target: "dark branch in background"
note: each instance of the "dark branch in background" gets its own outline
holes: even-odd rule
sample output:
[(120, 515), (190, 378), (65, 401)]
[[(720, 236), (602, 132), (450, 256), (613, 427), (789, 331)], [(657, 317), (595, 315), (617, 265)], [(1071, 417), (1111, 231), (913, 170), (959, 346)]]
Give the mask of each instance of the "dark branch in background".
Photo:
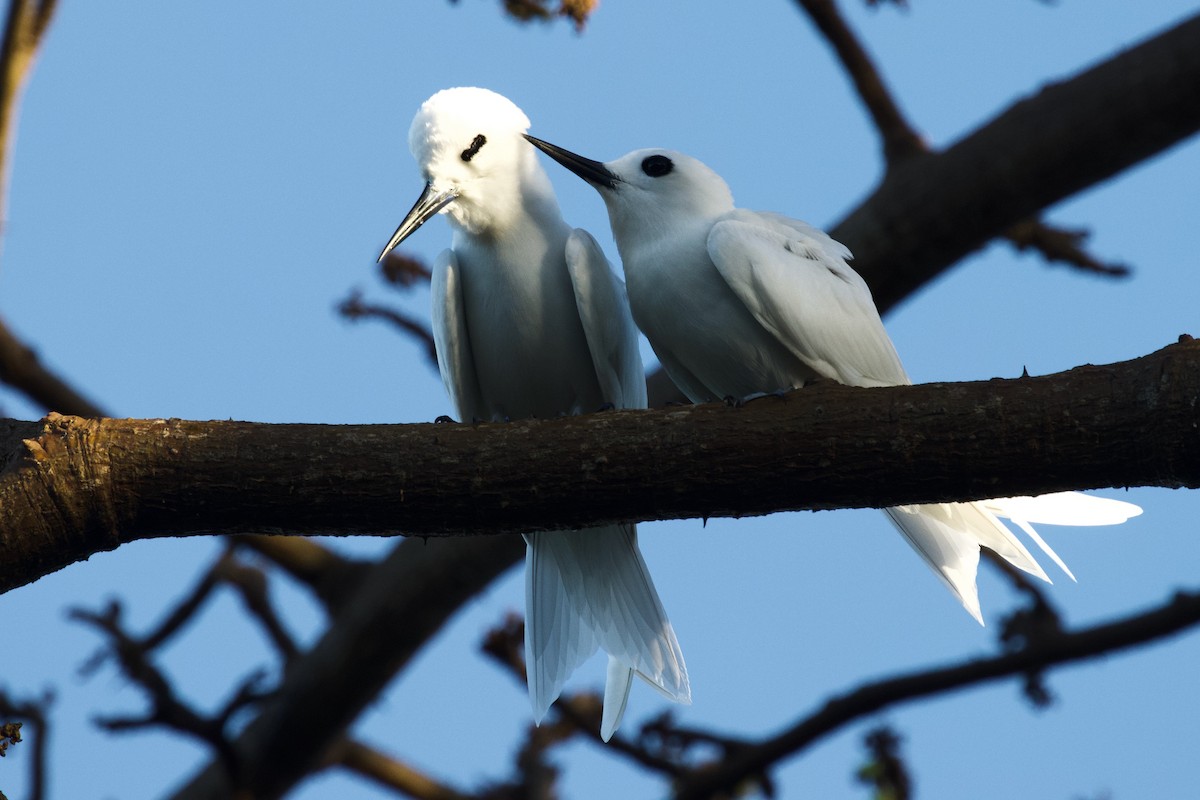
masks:
[(106, 412), (48, 369), (40, 361), (36, 353), (18, 339), (4, 322), (0, 319), (0, 381), (18, 390), (34, 403), (46, 409), (60, 413), (92, 418), (106, 417)]
[(476, 796), (465, 793), (432, 778), (362, 742), (346, 739), (334, 746), (330, 754), (330, 766), (338, 766), (372, 782), (383, 788), (396, 791), (416, 800), (471, 800)]
[(1047, 669), (1147, 644), (1182, 632), (1200, 624), (1200, 593), (1180, 593), (1163, 606), (1109, 623), (1073, 632), (1043, 636), (1012, 652), (988, 658), (974, 659), (958, 665), (917, 672), (868, 684), (827, 701), (819, 710), (778, 734), (682, 783), (675, 794), (676, 800), (699, 800), (717, 795), (738, 785), (745, 776), (759, 775), (778, 762), (792, 756), (849, 723), (890, 707), (934, 694), (942, 694), (1009, 677), (1041, 672)]
[(333, 749), (342, 741), (346, 729), (389, 682), (466, 601), (519, 560), (524, 549), (520, 537), (485, 537), (471, 540), (411, 539), (402, 542), (368, 574), (354, 597), (342, 607), (314, 647), (291, 664), (279, 689), (263, 704), (261, 713), (232, 744), (243, 769), (241, 787), (235, 786), (219, 761), (214, 761), (172, 796), (181, 799), (234, 797), (238, 787), (250, 791), (257, 800), (282, 796), (309, 772), (335, 759)]
[[(247, 576), (238, 572), (228, 551), (204, 577), (198, 586), (177, 608), (156, 632), (140, 639), (126, 632), (121, 621), (121, 606), (114, 601), (101, 613), (77, 608), (71, 610), (70, 617), (95, 628), (108, 637), (108, 649), (101, 651), (82, 667), (84, 674), (92, 673), (111, 656), (126, 677), (145, 690), (150, 702), (150, 710), (139, 716), (112, 716), (95, 718), (96, 724), (112, 732), (134, 730), (151, 727), (163, 727), (200, 740), (211, 746), (226, 769), (235, 774), (241, 768), (226, 733), (231, 716), (266, 696), (262, 686), (266, 673), (258, 670), (241, 682), (221, 709), (209, 717), (195, 711), (180, 698), (165, 675), (151, 662), (152, 654), (197, 612), (219, 582), (244, 582)], [(262, 620), (278, 646), (278, 624), (273, 612), (269, 612), (270, 621), (261, 618), (263, 603), (249, 602), (251, 615)], [(256, 589), (237, 586), (244, 596)], [(286, 649), (295, 654), (295, 646), (288, 639)]]
[(548, 22), (558, 18), (565, 18), (571, 20), (575, 26), (577, 32), (582, 32), (589, 16), (598, 4), (598, 0), (559, 0), (556, 5), (549, 0), (503, 0), (505, 10), (508, 15), (519, 21), (525, 22), (534, 21)]
[(942, 152), (913, 156), (893, 166), (870, 197), (829, 232), (855, 252), (855, 268), (870, 285), (877, 305), (884, 312), (983, 244), (1053, 204), (1158, 153), (1200, 130), (1200, 16), (1196, 16), (1071, 78), (1048, 85), (1028, 99), (1019, 102)]
[(1038, 251), (1049, 263), (1062, 263), (1084, 271), (1108, 277), (1129, 277), (1132, 271), (1127, 264), (1101, 262), (1082, 248), (1091, 234), (1087, 229), (1053, 228), (1036, 221), (1025, 221), (1015, 225), (1005, 233), (1005, 238), (1020, 251), (1032, 248)]
[(402, 334), (414, 338), (423, 345), (428, 359), (435, 368), (437, 364), (435, 344), (427, 323), (414, 319), (398, 309), (368, 303), (363, 300), (361, 292), (354, 290), (348, 297), (340, 302), (337, 307), (338, 312), (345, 318), (352, 321), (359, 321), (365, 319), (380, 319), (395, 325)]
[(867, 52), (837, 9), (833, 0), (796, 0), (836, 52), (880, 134), (886, 162), (890, 165), (912, 156), (929, 152), (930, 148), (914, 127), (906, 119)]
[(911, 782), (906, 768), (899, 754), (900, 736), (887, 726), (881, 726), (870, 731), (864, 739), (871, 757), (869, 762), (859, 769), (856, 776), (860, 782), (873, 787), (875, 800), (909, 800), (911, 796)]
[[(41, 43), (56, 8), (56, 0), (10, 0), (0, 50), (0, 226), (7, 225), (7, 200), (12, 151), (20, 97)], [(0, 319), (0, 381), (15, 388), (41, 407), (61, 413), (90, 417), (103, 417), (104, 412), (44, 366), (32, 349), (22, 343), (4, 322)]]
[[(487, 632), (480, 650), (495, 661), (517, 680), (524, 690), (526, 679), (524, 649), (524, 620), (512, 614), (499, 625)], [(551, 707), (570, 728), (573, 734), (580, 735), (599, 745), (604, 744), (599, 734), (603, 708), (601, 695), (593, 693), (562, 694)], [(652, 770), (673, 779), (685, 773), (685, 768), (680, 760), (654, 752), (645, 742), (646, 736), (645, 732), (636, 740), (631, 740), (620, 734), (613, 736), (607, 744), (607, 748), (628, 758), (641, 767)]]
[(259, 535), (240, 535), (233, 538), (236, 544), (253, 551), (311, 590), (331, 614), (338, 612), (355, 593), (375, 566), (374, 562), (356, 560), (345, 558), (314, 542), (297, 537)]
[[(48, 719), (50, 706), (54, 696), (48, 692), (38, 699), (30, 700), (15, 699), (0, 686), (0, 757), (5, 756), (7, 748), (19, 744), (23, 746), (26, 740), (30, 740), (33, 751), (30, 761), (30, 792), (28, 800), (43, 800), (48, 796), (47, 787)], [(14, 649), (7, 652), (6, 657), (18, 657), (18, 650)], [(23, 729), (26, 722), (32, 730), (32, 735)]]
[(875, 507), (1118, 486), (1199, 486), (1200, 482), (1200, 342), (1188, 340), (1131, 362), (1079, 368), (1045, 377), (863, 389), (825, 383), (739, 405), (711, 404), (487, 424), (290, 425), (170, 420), (90, 420), (53, 416), (40, 423), (0, 423), (0, 451), (7, 459), (0, 486), (0, 591), (25, 583), (81, 558), (134, 540), (159, 536), (244, 533), (476, 535), (570, 528), (626, 521), (756, 515), (785, 510)]
[[(805, 11), (836, 52), (880, 134), (888, 171), (883, 183), (905, 162), (923, 156), (927, 158), (936, 157), (933, 151), (903, 114), (871, 59), (838, 10), (833, 0), (797, 0), (798, 5)], [(986, 237), (1003, 236), (1020, 250), (1034, 248), (1050, 263), (1063, 263), (1087, 272), (1112, 277), (1123, 277), (1129, 274), (1128, 266), (1104, 263), (1081, 248), (1087, 232), (1063, 229), (1048, 225), (1034, 215), (1022, 221), (1014, 220), (1010, 227), (999, 226)], [(871, 253), (839, 226), (832, 231), (835, 237), (845, 242), (856, 255), (855, 266), (871, 286), (881, 313), (903, 298), (890, 296), (888, 289), (877, 286), (876, 275), (881, 267), (890, 271), (895, 264), (878, 265), (871, 262)], [(946, 268), (963, 255), (982, 244), (982, 239), (937, 270)], [(908, 294), (923, 282), (935, 276), (935, 271), (908, 287), (904, 294)], [(1194, 132), (1200, 123), (1194, 122), (1182, 135)], [(863, 212), (869, 201), (852, 213), (850, 219)], [(1058, 120), (1046, 119), (1046, 125), (1062, 124)], [(1049, 117), (1058, 110), (1052, 106), (1045, 116)], [(1031, 214), (1041, 209), (1033, 207)]]

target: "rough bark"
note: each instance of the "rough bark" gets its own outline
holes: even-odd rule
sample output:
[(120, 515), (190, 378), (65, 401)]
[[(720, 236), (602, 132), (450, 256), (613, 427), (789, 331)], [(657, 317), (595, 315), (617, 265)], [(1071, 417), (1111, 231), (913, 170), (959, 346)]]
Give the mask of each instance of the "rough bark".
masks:
[(8, 422), (0, 437), (8, 465), (0, 477), (0, 589), (7, 590), (100, 551), (134, 540), (159, 536), (233, 533), (462, 535), (567, 528), (625, 520), (754, 515), (778, 511), (891, 505), (1111, 486), (1200, 486), (1200, 342), (1188, 340), (1135, 360), (1033, 378), (867, 389), (825, 384), (737, 405), (714, 404), (491, 424), (288, 425), (170, 420), (89, 420), (53, 415), (40, 423)]

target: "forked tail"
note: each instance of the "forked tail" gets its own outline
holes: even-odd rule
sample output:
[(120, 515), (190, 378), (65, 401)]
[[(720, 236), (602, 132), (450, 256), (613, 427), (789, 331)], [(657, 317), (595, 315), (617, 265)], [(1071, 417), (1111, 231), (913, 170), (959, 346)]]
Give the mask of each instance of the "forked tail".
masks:
[(620, 723), (635, 673), (669, 699), (685, 704), (691, 702), (689, 682), (681, 650), (637, 545), (635, 527), (620, 525), (566, 532), (527, 533), (525, 642), (529, 691), (535, 719), (539, 723), (573, 671), (599, 647), (609, 654), (601, 736), (607, 741)]

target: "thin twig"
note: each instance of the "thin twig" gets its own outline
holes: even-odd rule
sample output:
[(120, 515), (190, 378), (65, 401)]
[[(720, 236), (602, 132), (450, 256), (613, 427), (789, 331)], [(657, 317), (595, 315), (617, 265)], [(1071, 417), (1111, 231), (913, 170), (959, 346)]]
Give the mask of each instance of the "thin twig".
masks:
[(1177, 593), (1171, 601), (1149, 611), (1075, 632), (1040, 636), (1021, 649), (988, 658), (974, 659), (958, 665), (918, 672), (868, 684), (826, 702), (822, 708), (784, 731), (683, 783), (675, 794), (676, 800), (699, 800), (737, 785), (744, 776), (758, 775), (785, 758), (789, 758), (851, 722), (886, 708), (935, 694), (941, 694), (1013, 676), (1042, 672), (1050, 668), (1117, 652), (1180, 633), (1200, 623), (1200, 593)]
[(807, 14), (835, 51), (850, 78), (881, 136), (884, 155), (889, 165), (918, 154), (929, 152), (929, 146), (915, 128), (905, 117), (866, 50), (839, 12), (833, 0), (797, 0), (798, 4)]
[(352, 739), (347, 739), (334, 747), (330, 755), (331, 766), (339, 766), (382, 787), (399, 792), (416, 800), (470, 800), (471, 795), (463, 793), (368, 745)]
[(338, 304), (337, 309), (340, 314), (347, 319), (356, 321), (369, 318), (385, 320), (400, 329), (403, 333), (416, 339), (423, 345), (428, 359), (436, 366), (437, 356), (434, 340), (426, 324), (418, 321), (399, 310), (379, 305), (365, 303), (359, 290), (353, 290), (349, 296)]
[[(15, 699), (0, 688), (0, 728), (7, 744), (21, 743), (30, 739), (33, 752), (30, 761), (30, 787), (29, 800), (43, 800), (47, 795), (47, 764), (49, 723), (49, 708), (54, 699), (53, 694), (47, 692), (39, 699)], [(29, 724), (32, 729), (32, 734), (23, 731), (21, 723), (13, 720), (19, 720)], [(0, 757), (5, 754), (0, 747)]]
[(1129, 266), (1121, 263), (1105, 263), (1082, 248), (1091, 234), (1088, 230), (1053, 227), (1035, 218), (1017, 223), (1004, 233), (1004, 237), (1020, 251), (1033, 249), (1040, 253), (1049, 264), (1060, 263), (1076, 269), (1105, 277), (1128, 277), (1133, 272)]

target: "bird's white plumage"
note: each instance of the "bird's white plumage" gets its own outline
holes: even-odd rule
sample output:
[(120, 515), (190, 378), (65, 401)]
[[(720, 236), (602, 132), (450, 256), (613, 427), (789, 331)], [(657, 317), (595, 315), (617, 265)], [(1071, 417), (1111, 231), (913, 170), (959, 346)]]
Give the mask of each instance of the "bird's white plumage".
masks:
[[(812, 225), (780, 215), (735, 208), (730, 189), (716, 173), (694, 158), (668, 150), (642, 149), (602, 165), (548, 143), (529, 140), (597, 188), (606, 204), (625, 271), (632, 313), (673, 381), (695, 402), (801, 387), (817, 376), (856, 386), (884, 386), (910, 383), (863, 279), (847, 263), (849, 250)], [(1063, 563), (1029, 524), (1036, 521), (1094, 525), (1119, 523), (1141, 511), (1135, 505), (1076, 493), (1062, 493), (1032, 498), (1005, 498), (979, 503), (945, 503), (885, 509), (898, 530), (972, 615), (983, 623), (975, 580), (981, 545), (989, 548), (1020, 569), (1049, 581), (1038, 562), (996, 515), (1009, 517), (1070, 575)]]
[[(456, 88), (436, 93), (417, 112), (410, 131), (410, 147), (428, 186), (385, 248), (384, 254), (436, 213), (448, 215), (453, 232), (452, 247), (437, 258), (432, 280), (434, 337), (442, 379), (461, 420), (499, 420), (597, 411), (608, 404), (619, 408), (646, 407), (646, 390), (636, 333), (622, 285), (591, 235), (567, 226), (536, 154), (521, 138), (530, 121), (508, 99), (482, 88)], [(571, 532), (532, 533), (526, 536), (526, 653), (529, 688), (535, 719), (540, 721), (572, 672), (600, 646), (610, 655), (601, 734), (607, 740), (619, 725), (635, 673), (675, 702), (690, 702), (690, 688), (680, 648), (639, 550), (634, 526), (616, 525)]]

